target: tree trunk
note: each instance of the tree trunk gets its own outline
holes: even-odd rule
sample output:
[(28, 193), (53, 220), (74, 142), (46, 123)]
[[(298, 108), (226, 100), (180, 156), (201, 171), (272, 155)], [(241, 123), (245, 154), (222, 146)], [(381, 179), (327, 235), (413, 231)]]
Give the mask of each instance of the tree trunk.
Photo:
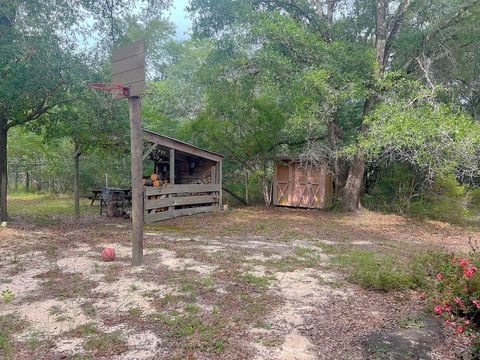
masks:
[[(346, 184), (342, 192), (342, 204), (345, 209), (351, 211), (361, 210), (360, 198), (365, 168), (365, 160), (360, 151), (353, 157)], [(388, 0), (376, 0), (376, 36), (375, 41), (376, 63), (376, 67), (374, 75), (377, 79), (381, 79), (384, 73), (385, 65), (388, 55), (386, 52), (388, 32), (386, 18), (388, 4)], [(373, 94), (366, 99), (364, 104), (363, 117), (367, 116), (370, 111), (377, 100), (377, 96)], [(365, 134), (368, 130), (364, 123), (361, 127), (360, 132)]]
[(266, 174), (264, 174), (260, 176), (261, 183), (263, 196), (264, 200), (265, 206), (269, 207), (271, 204), (270, 188), (268, 178)]
[[(335, 158), (334, 171), (334, 198), (337, 200), (341, 200), (344, 187), (345, 187), (348, 176), (349, 170), (347, 160), (344, 156), (337, 154)], [(331, 148), (338, 152), (343, 143), (344, 139), (344, 133), (342, 129), (338, 124), (337, 112), (328, 124), (328, 137)]]
[(345, 188), (348, 177), (349, 171), (347, 160), (346, 158), (341, 156), (337, 156), (335, 160), (334, 184), (334, 198), (341, 201), (344, 188)]
[(248, 173), (245, 169), (245, 202), (248, 207), (249, 202), (249, 198), (248, 183)]
[(7, 204), (7, 149), (8, 127), (0, 125), (0, 220), (4, 221), (8, 219)]
[(80, 217), (80, 181), (79, 162), (81, 153), (80, 152), (80, 146), (79, 144), (75, 142), (74, 163), (74, 201), (75, 215), (76, 217)]
[(351, 211), (356, 211), (361, 209), (360, 197), (362, 185), (363, 177), (365, 169), (365, 161), (363, 157), (360, 153), (357, 153), (352, 161), (349, 172), (346, 184), (342, 192), (342, 204), (345, 209)]

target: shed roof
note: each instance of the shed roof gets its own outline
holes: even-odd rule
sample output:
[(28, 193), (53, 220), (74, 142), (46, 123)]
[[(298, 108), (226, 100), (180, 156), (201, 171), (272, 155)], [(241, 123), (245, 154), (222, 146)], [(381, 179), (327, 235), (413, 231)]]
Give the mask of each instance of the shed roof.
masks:
[(170, 149), (174, 149), (185, 153), (201, 157), (214, 161), (218, 162), (223, 159), (223, 155), (209, 150), (204, 149), (182, 141), (145, 129), (142, 129), (149, 141), (165, 147)]

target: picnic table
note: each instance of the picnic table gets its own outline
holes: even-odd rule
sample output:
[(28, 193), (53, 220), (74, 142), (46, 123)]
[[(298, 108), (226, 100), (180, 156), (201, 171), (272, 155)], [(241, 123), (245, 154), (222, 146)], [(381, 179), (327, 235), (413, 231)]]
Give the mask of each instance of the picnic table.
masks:
[(101, 196), (102, 190), (92, 190), (92, 196), (89, 196), (89, 199), (91, 199), (91, 206), (93, 206), (95, 201), (97, 200), (101, 201)]
[[(92, 195), (88, 197), (91, 201), (91, 206), (93, 206), (96, 200), (100, 202), (100, 215), (102, 215), (104, 206), (106, 209), (108, 205), (112, 199), (115, 203), (114, 207), (120, 207), (123, 214), (124, 212), (124, 206), (131, 206), (132, 197), (131, 194), (131, 189), (113, 188), (105, 188), (101, 190), (95, 189), (91, 191)], [(120, 198), (112, 198), (112, 194), (121, 194)], [(104, 196), (108, 196), (105, 199)], [(108, 216), (108, 209), (107, 214)]]
[[(96, 200), (100, 202), (100, 206), (105, 205), (105, 202), (103, 198), (102, 199), (102, 194), (103, 190), (99, 190), (95, 189), (91, 191), (92, 195), (88, 197), (91, 201), (91, 206), (93, 206)], [(119, 189), (120, 192), (121, 190), (124, 194), (124, 198), (126, 202), (131, 204), (131, 200), (132, 198), (131, 193), (131, 189)]]

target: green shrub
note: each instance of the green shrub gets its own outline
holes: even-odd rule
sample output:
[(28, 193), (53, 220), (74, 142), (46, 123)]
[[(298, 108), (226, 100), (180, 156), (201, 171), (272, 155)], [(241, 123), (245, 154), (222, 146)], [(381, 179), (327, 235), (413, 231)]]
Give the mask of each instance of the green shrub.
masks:
[(471, 188), (467, 190), (470, 198), (469, 215), (471, 218), (475, 218), (479, 219), (480, 217), (480, 188)]
[(439, 177), (429, 186), (425, 183), (421, 176), (408, 166), (403, 164), (395, 164), (388, 167), (383, 168), (376, 173), (377, 178), (362, 201), (366, 207), (375, 210), (411, 215), (422, 218), (426, 218), (449, 222), (462, 224), (480, 216), (480, 188), (469, 188), (459, 183), (453, 174)]
[(436, 179), (431, 189), (425, 191), (422, 195), (423, 205), (423, 209), (414, 203), (413, 213), (417, 210), (423, 210), (423, 215), (421, 212), (420, 214), (430, 218), (448, 222), (459, 223), (463, 223), (468, 215), (469, 198), (464, 186), (458, 183), (454, 176), (448, 176), (450, 177)]
[(392, 254), (379, 254), (373, 251), (363, 250), (352, 250), (351, 252), (338, 256), (335, 261), (339, 264), (345, 267), (348, 272), (347, 279), (353, 283), (357, 283), (366, 288), (381, 291), (403, 290), (411, 288), (417, 288), (425, 285), (425, 278), (423, 273), (416, 271), (416, 267), (407, 262), (399, 256)]
[(377, 172), (377, 178), (373, 187), (370, 189), (369, 194), (364, 197), (363, 202), (369, 209), (399, 213), (401, 214), (408, 213), (411, 202), (417, 196), (420, 179), (418, 175), (408, 166), (404, 164), (396, 164), (383, 168)]

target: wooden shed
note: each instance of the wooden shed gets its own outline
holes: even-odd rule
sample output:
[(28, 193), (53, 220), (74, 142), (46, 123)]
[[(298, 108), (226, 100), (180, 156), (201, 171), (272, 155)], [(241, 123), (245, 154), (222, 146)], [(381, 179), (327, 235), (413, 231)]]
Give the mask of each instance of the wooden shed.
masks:
[(158, 174), (159, 180), (155, 186), (145, 186), (144, 197), (144, 223), (149, 223), (197, 213), (213, 211), (222, 208), (222, 155), (148, 130), (143, 130), (145, 151), (143, 158), (144, 162), (151, 162), (144, 167), (152, 166), (152, 174)]
[(324, 209), (332, 206), (333, 190), (333, 179), (327, 172), (325, 167), (308, 165), (302, 166), (297, 159), (286, 159), (276, 163), (274, 167), (273, 184), (273, 201), (274, 205), (304, 208)]

